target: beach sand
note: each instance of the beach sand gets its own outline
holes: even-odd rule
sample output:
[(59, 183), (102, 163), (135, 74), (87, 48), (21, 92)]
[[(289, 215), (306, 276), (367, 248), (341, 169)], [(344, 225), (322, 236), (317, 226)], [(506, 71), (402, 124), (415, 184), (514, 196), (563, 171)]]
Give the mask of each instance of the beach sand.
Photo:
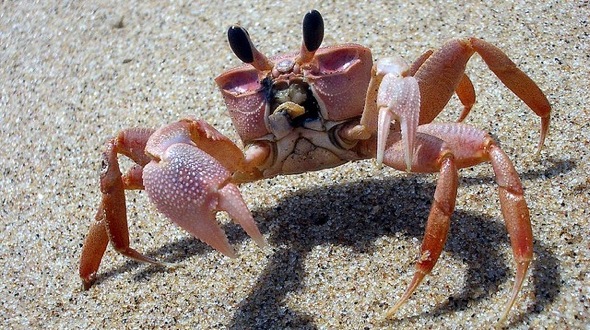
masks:
[[(535, 258), (519, 297), (506, 324), (517, 329), (588, 329), (590, 322), (590, 210), (590, 99), (589, 95), (590, 35), (588, 1), (551, 1), (529, 5), (523, 1), (495, 5), (389, 1), (257, 2), (246, 5), (241, 1), (209, 2), (172, 1), (10, 2), (0, 4), (0, 202), (1, 328), (50, 328), (341, 329), (481, 329), (494, 327), (511, 292), (515, 266), (500, 209), (493, 172), (489, 163), (461, 170), (457, 203), (446, 247), (434, 270), (392, 320), (383, 320), (383, 314), (402, 295), (412, 276), (436, 182), (437, 175), (409, 174), (375, 166), (373, 161), (362, 161), (319, 172), (280, 177), (242, 185), (240, 189), (269, 246), (261, 249), (222, 213), (218, 218), (239, 255), (235, 260), (223, 256), (172, 224), (149, 203), (145, 192), (131, 191), (127, 196), (131, 245), (148, 256), (177, 265), (169, 269), (130, 261), (108, 248), (99, 271), (97, 284), (83, 292), (77, 270), (82, 244), (99, 202), (100, 153), (106, 140), (127, 127), (157, 127), (189, 116), (204, 119), (237, 142), (237, 137), (213, 79), (223, 71), (239, 64), (226, 42), (226, 29), (237, 22), (248, 29), (256, 47), (269, 56), (300, 49), (302, 16), (313, 7), (325, 16), (325, 45), (353, 42), (371, 47), (375, 60), (396, 54), (410, 60), (452, 38), (476, 36), (497, 45), (539, 84), (553, 106), (550, 134), (539, 157), (535, 155), (541, 120), (500, 82), (476, 55), (466, 69), (477, 91), (477, 103), (465, 122), (490, 132), (513, 161), (522, 179), (533, 225)], [(455, 96), (437, 121), (456, 121), (461, 107)]]

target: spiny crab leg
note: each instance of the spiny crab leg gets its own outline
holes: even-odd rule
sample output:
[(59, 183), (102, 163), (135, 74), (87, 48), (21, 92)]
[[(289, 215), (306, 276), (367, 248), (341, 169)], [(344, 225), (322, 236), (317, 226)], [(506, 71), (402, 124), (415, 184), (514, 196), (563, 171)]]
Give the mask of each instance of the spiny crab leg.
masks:
[[(510, 297), (499, 322), (504, 322), (520, 291), (533, 255), (533, 239), (529, 211), (524, 196), (524, 189), (516, 171), (508, 157), (485, 132), (467, 125), (456, 123), (454, 124), (427, 124), (418, 126), (416, 144), (417, 148), (412, 161), (412, 169), (417, 172), (440, 172), (433, 204), (427, 225), (421, 251), (421, 256), (416, 266), (416, 273), (408, 288), (397, 303), (388, 311), (387, 317), (392, 316), (396, 311), (411, 295), (423, 279), (433, 268), (444, 246), (448, 229), (448, 221), (453, 210), (457, 187), (456, 168), (465, 168), (487, 161), (491, 162), (499, 189), (499, 196), (503, 217), (505, 221), (517, 267), (515, 281)], [(384, 157), (384, 163), (399, 170), (404, 168), (402, 137), (398, 132), (389, 137)]]
[(386, 314), (387, 318), (391, 317), (405, 302), (412, 294), (422, 281), (427, 274), (429, 274), (435, 265), (442, 251), (446, 241), (450, 225), (450, 219), (454, 209), (457, 191), (458, 181), (457, 169), (451, 154), (445, 155), (440, 161), (439, 177), (434, 195), (433, 204), (428, 218), (424, 237), (420, 251), (420, 257), (416, 264), (416, 270), (413, 278), (406, 291), (398, 301)]
[(463, 105), (463, 109), (457, 121), (461, 122), (467, 117), (475, 103), (475, 92), (474, 87), (471, 81), (467, 75), (463, 74), (462, 78), (459, 83), (455, 91), (456, 94)]
[(159, 211), (193, 235), (229, 257), (236, 257), (224, 233), (214, 217), (218, 211), (226, 211), (234, 221), (242, 226), (247, 233), (261, 247), (266, 245), (236, 185), (230, 182), (232, 174), (229, 169), (241, 167), (244, 156), (235, 144), (203, 121), (185, 120), (162, 128), (153, 134), (146, 147), (146, 152), (153, 157), (152, 161), (143, 168), (143, 179), (146, 192)]
[(542, 149), (549, 128), (550, 118), (550, 105), (544, 94), (533, 80), (517, 67), (515, 63), (499, 48), (483, 40), (475, 38), (469, 38), (468, 40), (471, 46), (482, 58), (490, 69), (503, 83), (507, 87), (533, 110), (537, 115), (541, 117), (541, 130), (537, 153)]
[(533, 239), (529, 211), (524, 196), (524, 190), (517, 173), (507, 155), (497, 146), (493, 142), (490, 137), (485, 143), (487, 151), (490, 158), (499, 188), (499, 192), (502, 213), (506, 223), (507, 230), (510, 236), (511, 244), (517, 265), (516, 277), (511, 296), (507, 304), (500, 320), (501, 324), (506, 318), (515, 301), (524, 281), (528, 268), (533, 256)]

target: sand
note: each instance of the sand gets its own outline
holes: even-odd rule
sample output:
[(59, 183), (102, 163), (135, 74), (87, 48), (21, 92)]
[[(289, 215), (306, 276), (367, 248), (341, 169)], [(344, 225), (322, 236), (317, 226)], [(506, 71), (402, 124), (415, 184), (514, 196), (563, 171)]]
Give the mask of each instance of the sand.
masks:
[[(203, 118), (234, 140), (238, 139), (213, 80), (222, 71), (239, 64), (227, 45), (226, 29), (235, 22), (247, 27), (258, 48), (268, 56), (299, 49), (303, 13), (315, 7), (325, 16), (325, 45), (356, 41), (371, 48), (376, 59), (397, 54), (409, 60), (453, 37), (478, 36), (500, 47), (539, 84), (553, 106), (550, 134), (539, 158), (535, 155), (541, 120), (495, 78), (477, 55), (466, 69), (476, 88), (478, 101), (466, 122), (490, 132), (510, 156), (523, 181), (533, 224), (535, 260), (506, 325), (518, 329), (588, 328), (590, 323), (590, 228), (588, 211), (590, 195), (590, 100), (589, 96), (590, 38), (588, 1), (551, 1), (543, 3), (467, 4), (418, 1), (261, 2), (245, 5), (240, 1), (212, 2), (108, 1), (55, 3), (10, 1), (0, 4), (0, 202), (1, 328), (89, 328), (306, 329), (393, 329), (491, 328), (496, 324), (513, 284), (515, 266), (500, 209), (493, 172), (488, 163), (461, 171), (457, 204), (445, 250), (433, 272), (390, 322), (381, 316), (402, 294), (411, 278), (436, 182), (436, 175), (407, 174), (363, 161), (313, 173), (267, 179), (239, 187), (269, 245), (262, 250), (222, 213), (218, 217), (240, 257), (231, 260), (195, 239), (159, 214), (142, 191), (127, 194), (132, 247), (152, 257), (178, 266), (170, 269), (131, 262), (108, 247), (95, 286), (83, 292), (77, 271), (82, 244), (99, 202), (100, 153), (106, 140), (127, 127), (156, 127), (190, 116)], [(438, 121), (456, 121), (460, 105), (454, 97)]]

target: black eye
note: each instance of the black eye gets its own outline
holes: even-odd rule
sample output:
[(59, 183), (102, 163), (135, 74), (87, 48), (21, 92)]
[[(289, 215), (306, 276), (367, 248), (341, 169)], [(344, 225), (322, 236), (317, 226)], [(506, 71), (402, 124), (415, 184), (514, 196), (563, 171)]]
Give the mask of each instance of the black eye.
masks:
[(320, 13), (316, 10), (312, 10), (306, 14), (303, 20), (303, 38), (305, 46), (307, 50), (313, 52), (317, 50), (320, 46), (324, 36), (324, 24), (323, 19)]
[(253, 47), (247, 30), (239, 26), (231, 26), (228, 31), (228, 40), (231, 48), (234, 53), (242, 62), (247, 63), (253, 63), (254, 59)]

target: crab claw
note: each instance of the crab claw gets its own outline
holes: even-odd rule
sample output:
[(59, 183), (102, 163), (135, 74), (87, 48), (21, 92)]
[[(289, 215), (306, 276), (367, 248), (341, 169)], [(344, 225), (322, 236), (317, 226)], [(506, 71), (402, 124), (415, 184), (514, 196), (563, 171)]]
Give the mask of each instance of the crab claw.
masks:
[(384, 75), (380, 85), (377, 98), (377, 106), (379, 109), (377, 143), (377, 163), (381, 165), (386, 145), (387, 138), (390, 131), (389, 127), (392, 120), (396, 120), (400, 123), (403, 143), (404, 155), (404, 159), (406, 166), (406, 170), (410, 173), (415, 142), (416, 130), (419, 122), (420, 106), (420, 94), (418, 82), (413, 76), (405, 76), (410, 68), (402, 58), (386, 58), (377, 62), (377, 75)]
[(230, 182), (231, 173), (214, 157), (197, 147), (185, 130), (181, 129), (171, 130), (164, 128), (163, 133), (155, 132), (157, 145), (146, 148), (155, 159), (144, 167), (143, 180), (146, 192), (159, 211), (165, 215), (175, 223), (215, 249), (230, 257), (235, 257), (234, 251), (216, 220), (215, 216), (218, 211), (226, 211), (234, 221), (242, 226), (247, 233), (261, 247), (265, 245), (264, 240), (236, 185)]

